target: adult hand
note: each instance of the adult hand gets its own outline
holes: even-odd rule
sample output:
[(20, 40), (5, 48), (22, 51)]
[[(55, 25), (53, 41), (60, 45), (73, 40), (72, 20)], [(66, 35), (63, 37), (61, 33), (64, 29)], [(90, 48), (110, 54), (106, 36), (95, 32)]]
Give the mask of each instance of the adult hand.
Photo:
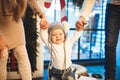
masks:
[(87, 22), (83, 16), (80, 16), (80, 18), (75, 24), (77, 32), (78, 31), (82, 30), (87, 23)]
[(3, 51), (7, 46), (8, 48), (7, 42), (3, 36), (1, 34), (0, 37), (0, 60), (3, 55)]
[(41, 12), (39, 16), (41, 19), (45, 19), (46, 17), (44, 13), (45, 12)]
[(41, 19), (40, 24), (40, 28), (45, 30), (46, 29), (48, 28), (50, 24), (48, 20), (46, 19)]

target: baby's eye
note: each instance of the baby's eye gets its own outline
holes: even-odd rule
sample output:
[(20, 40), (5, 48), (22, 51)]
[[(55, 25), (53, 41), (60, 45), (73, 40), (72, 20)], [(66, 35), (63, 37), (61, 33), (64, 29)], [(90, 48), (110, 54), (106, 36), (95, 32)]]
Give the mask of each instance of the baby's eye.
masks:
[(64, 35), (62, 33), (58, 35)]
[(56, 36), (56, 34), (52, 34), (52, 36)]
[(63, 34), (58, 34), (61, 35)]

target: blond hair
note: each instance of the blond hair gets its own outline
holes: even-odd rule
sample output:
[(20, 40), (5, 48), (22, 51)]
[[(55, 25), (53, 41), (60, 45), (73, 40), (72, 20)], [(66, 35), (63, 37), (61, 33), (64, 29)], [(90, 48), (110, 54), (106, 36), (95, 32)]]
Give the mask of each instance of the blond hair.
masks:
[(13, 16), (13, 18), (16, 22), (17, 21), (24, 16), (25, 10), (26, 12), (27, 0), (0, 0), (0, 22), (2, 20), (5, 15), (5, 13), (8, 13), (6, 12), (11, 13), (12, 11), (13, 15), (12, 13)]

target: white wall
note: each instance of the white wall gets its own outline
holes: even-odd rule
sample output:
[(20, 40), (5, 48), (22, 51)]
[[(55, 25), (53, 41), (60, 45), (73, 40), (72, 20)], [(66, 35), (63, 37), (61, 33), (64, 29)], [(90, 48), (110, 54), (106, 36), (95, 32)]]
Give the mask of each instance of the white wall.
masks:
[(117, 66), (119, 66), (120, 68), (120, 34), (119, 32), (119, 37), (117, 47)]

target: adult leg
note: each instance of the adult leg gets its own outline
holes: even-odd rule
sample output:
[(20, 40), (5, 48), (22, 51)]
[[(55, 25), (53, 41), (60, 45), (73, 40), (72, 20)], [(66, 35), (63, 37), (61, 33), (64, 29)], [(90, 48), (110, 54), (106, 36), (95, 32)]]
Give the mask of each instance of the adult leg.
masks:
[(5, 50), (4, 48), (3, 55), (0, 60), (0, 80), (6, 80), (7, 78), (7, 68), (6, 64), (7, 66), (8, 53), (8, 49), (6, 48)]
[(31, 68), (30, 63), (28, 57), (27, 51), (25, 46), (23, 45), (18, 47), (17, 47), (14, 49), (15, 53), (14, 54), (17, 60), (18, 64), (19, 71), (22, 78), (22, 80), (32, 80)]
[(112, 78), (112, 80), (115, 80), (116, 64), (116, 47), (118, 39), (119, 31), (119, 27), (120, 23), (119, 18), (120, 20), (120, 11), (119, 9), (120, 7), (110, 4), (108, 4), (107, 7), (106, 12), (107, 12), (106, 14), (105, 31), (106, 29), (105, 33), (106, 37), (105, 42), (105, 77), (108, 78)]

